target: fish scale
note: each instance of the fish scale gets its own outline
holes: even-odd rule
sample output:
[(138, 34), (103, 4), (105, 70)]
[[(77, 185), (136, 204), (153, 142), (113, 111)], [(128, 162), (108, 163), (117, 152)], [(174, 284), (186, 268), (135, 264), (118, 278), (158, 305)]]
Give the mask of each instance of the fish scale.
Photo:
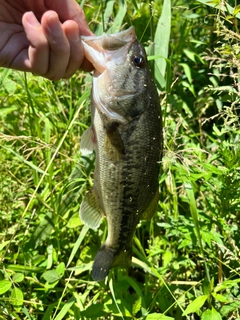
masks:
[(93, 189), (89, 191), (80, 207), (80, 216), (82, 221), (92, 228), (97, 228), (100, 224), (102, 217), (106, 216), (108, 227), (108, 234), (105, 242), (98, 251), (94, 261), (92, 273), (94, 280), (100, 281), (106, 277), (110, 269), (115, 266), (129, 267), (131, 263), (132, 249), (132, 239), (137, 225), (142, 218), (150, 219), (157, 209), (158, 199), (158, 184), (159, 166), (162, 150), (162, 138), (161, 115), (159, 104), (159, 98), (148, 67), (146, 55), (144, 49), (137, 39), (133, 26), (127, 30), (113, 35), (103, 35), (99, 37), (83, 37), (84, 50), (87, 57), (93, 64), (95, 68), (93, 83), (91, 103), (92, 125), (88, 132), (83, 135), (81, 143), (83, 149), (95, 150), (96, 158), (95, 162), (94, 183)]

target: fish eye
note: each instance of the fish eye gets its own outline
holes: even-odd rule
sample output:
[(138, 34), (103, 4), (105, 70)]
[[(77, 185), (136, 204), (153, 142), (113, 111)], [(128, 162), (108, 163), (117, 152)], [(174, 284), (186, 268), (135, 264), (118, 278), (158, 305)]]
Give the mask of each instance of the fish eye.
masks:
[(139, 55), (135, 54), (133, 55), (132, 56), (132, 63), (137, 67), (143, 67), (144, 63), (144, 57), (142, 55), (138, 54)]

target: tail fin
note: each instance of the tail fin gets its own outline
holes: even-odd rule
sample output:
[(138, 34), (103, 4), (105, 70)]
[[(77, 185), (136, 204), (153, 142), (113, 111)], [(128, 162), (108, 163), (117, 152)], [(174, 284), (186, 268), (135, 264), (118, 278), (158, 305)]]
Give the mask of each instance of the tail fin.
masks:
[(115, 250), (107, 245), (103, 244), (101, 248), (99, 250), (95, 258), (92, 271), (92, 276), (95, 281), (99, 281), (104, 280), (104, 278), (108, 275), (109, 271), (112, 267), (119, 266), (126, 268), (130, 267), (131, 263), (131, 259), (132, 255), (131, 246), (130, 246), (125, 250)]
[(115, 257), (115, 250), (105, 245), (103, 245), (99, 250), (95, 258), (92, 271), (92, 276), (95, 281), (99, 281), (104, 280), (105, 277), (107, 276), (112, 265)]

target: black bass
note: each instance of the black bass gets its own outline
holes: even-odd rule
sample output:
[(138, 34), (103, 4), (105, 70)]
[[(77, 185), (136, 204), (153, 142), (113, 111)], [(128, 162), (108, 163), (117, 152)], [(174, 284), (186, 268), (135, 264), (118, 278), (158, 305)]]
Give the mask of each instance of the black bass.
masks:
[(140, 219), (150, 219), (157, 209), (159, 189), (158, 185), (159, 165), (161, 159), (162, 143), (162, 131), (159, 98), (149, 70), (146, 54), (144, 49), (137, 39), (134, 28), (130, 26), (128, 30), (109, 35), (82, 37), (86, 57), (95, 67), (92, 88), (91, 109), (92, 125), (83, 135), (81, 142), (81, 148), (82, 152), (95, 150), (96, 159), (95, 163), (94, 184), (93, 188), (86, 196), (80, 207), (80, 219), (92, 229), (99, 228), (102, 217), (106, 216), (108, 227), (108, 235), (106, 240), (99, 250), (95, 258), (92, 271), (92, 278), (97, 281), (102, 280), (108, 275), (110, 268), (118, 265), (126, 268), (130, 266), (132, 254), (132, 239), (137, 225)]

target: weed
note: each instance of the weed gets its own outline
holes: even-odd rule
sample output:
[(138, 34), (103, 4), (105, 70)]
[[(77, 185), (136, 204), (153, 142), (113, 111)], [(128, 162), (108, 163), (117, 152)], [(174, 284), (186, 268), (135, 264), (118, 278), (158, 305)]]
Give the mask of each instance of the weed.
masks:
[(145, 319), (178, 320), (239, 319), (240, 297), (239, 286), (240, 276), (239, 234), (240, 194), (239, 100), (240, 94), (239, 71), (239, 6), (233, 1), (206, 1), (165, 0), (161, 2), (131, 1), (84, 1), (84, 7), (91, 29), (98, 35), (105, 31), (112, 32), (134, 25), (138, 36), (146, 48), (154, 77), (159, 91), (164, 125), (164, 151), (160, 179), (160, 195), (158, 211), (151, 222), (140, 221), (134, 238), (132, 267), (128, 270), (113, 269), (104, 283), (93, 282), (90, 275), (93, 260), (102, 239), (106, 238), (107, 226), (105, 220), (97, 231), (89, 230), (79, 219), (79, 206), (86, 192), (93, 183), (94, 159), (80, 156), (79, 141), (84, 131), (90, 124), (89, 101), (91, 76), (79, 72), (70, 79), (53, 82), (32, 75), (5, 69), (0, 69), (0, 213), (0, 319)]

